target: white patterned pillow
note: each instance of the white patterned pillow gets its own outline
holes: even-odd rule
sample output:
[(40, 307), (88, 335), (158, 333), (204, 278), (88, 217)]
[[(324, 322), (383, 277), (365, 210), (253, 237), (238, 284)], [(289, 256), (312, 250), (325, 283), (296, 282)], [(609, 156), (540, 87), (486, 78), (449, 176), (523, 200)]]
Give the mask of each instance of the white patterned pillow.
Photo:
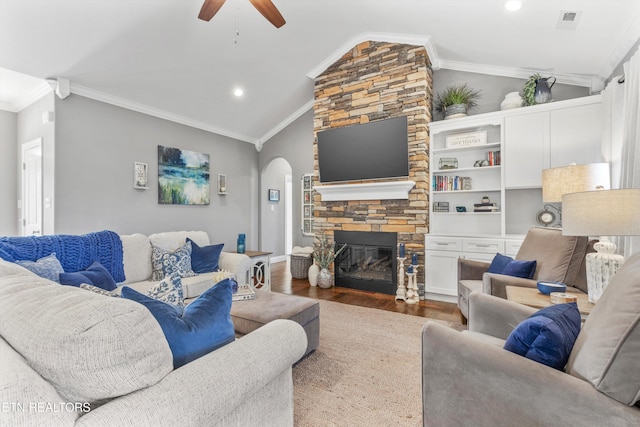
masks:
[(173, 273), (165, 278), (157, 284), (147, 291), (147, 296), (167, 303), (181, 307), (184, 307), (184, 295), (181, 278), (178, 273)]
[(114, 292), (110, 291), (108, 291), (99, 287), (91, 285), (86, 283), (83, 283), (79, 285), (80, 288), (91, 291), (97, 293), (101, 295), (112, 297), (120, 297), (120, 295)]
[(186, 242), (184, 245), (173, 252), (164, 250), (157, 247), (153, 246), (152, 251), (152, 266), (153, 270), (151, 279), (155, 281), (160, 280), (174, 273), (178, 273), (182, 277), (189, 277), (197, 275), (193, 271), (191, 265), (191, 256), (192, 246), (190, 242)]

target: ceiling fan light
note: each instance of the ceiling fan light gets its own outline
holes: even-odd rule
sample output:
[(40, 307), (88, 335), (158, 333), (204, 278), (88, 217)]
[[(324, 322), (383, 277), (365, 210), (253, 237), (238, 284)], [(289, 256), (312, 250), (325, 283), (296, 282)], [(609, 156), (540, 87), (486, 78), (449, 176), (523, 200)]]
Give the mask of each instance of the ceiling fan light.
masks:
[(510, 11), (514, 11), (519, 10), (522, 6), (522, 2), (518, 0), (510, 0), (505, 3), (505, 8)]

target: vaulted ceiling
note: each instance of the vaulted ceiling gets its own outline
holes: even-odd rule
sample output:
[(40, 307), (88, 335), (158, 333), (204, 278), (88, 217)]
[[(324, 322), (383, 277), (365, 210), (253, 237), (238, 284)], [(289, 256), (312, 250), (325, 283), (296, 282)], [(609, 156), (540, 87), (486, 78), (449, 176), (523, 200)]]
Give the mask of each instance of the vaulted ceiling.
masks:
[[(356, 43), (369, 39), (424, 44), (435, 67), (527, 78), (534, 70), (552, 74), (562, 82), (598, 88), (640, 38), (640, 0), (523, 0), (521, 10), (512, 12), (505, 9), (503, 0), (272, 0), (288, 22), (277, 30), (246, 0), (228, 0), (210, 22), (197, 19), (202, 0), (0, 0), (0, 108), (15, 109), (42, 86), (42, 79), (62, 77), (72, 82), (70, 91), (260, 145), (313, 105), (313, 78)], [(566, 12), (576, 12), (574, 24), (561, 21)], [(234, 97), (234, 89), (243, 88), (244, 96)], [(14, 83), (16, 77), (22, 78), (22, 84)]]

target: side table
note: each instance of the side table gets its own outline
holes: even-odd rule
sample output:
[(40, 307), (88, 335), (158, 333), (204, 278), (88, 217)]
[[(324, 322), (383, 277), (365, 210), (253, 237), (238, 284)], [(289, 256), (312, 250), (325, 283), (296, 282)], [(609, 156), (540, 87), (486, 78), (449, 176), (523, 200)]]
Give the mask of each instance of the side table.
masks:
[(247, 282), (251, 284), (256, 288), (263, 288), (270, 291), (271, 280), (270, 279), (270, 256), (273, 252), (256, 251), (248, 250), (244, 252), (252, 261), (253, 265), (248, 273)]
[[(530, 288), (515, 286), (506, 286), (507, 299), (515, 302), (535, 308), (543, 308), (552, 305), (549, 295), (543, 295), (535, 288)], [(566, 292), (577, 297), (577, 303), (579, 311), (583, 319), (587, 317), (594, 306), (595, 305), (588, 301), (588, 295)]]

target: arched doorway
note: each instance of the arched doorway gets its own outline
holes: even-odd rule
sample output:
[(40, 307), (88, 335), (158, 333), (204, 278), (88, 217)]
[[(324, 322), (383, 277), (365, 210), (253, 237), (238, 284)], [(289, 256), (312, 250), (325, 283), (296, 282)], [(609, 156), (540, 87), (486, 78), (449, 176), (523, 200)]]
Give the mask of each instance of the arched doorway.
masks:
[(272, 262), (286, 261), (286, 255), (291, 252), (292, 244), (292, 222), (293, 214), (292, 191), (292, 168), (288, 161), (278, 156), (265, 165), (261, 174), (260, 203), (260, 250), (272, 252)]

